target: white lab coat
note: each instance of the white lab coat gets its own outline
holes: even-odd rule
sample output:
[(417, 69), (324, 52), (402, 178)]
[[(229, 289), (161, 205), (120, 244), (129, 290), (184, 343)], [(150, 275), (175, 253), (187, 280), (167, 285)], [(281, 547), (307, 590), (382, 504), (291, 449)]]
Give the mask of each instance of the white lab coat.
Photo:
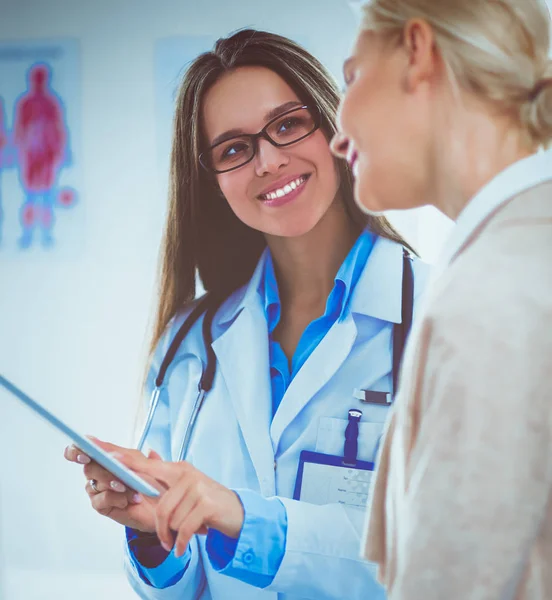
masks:
[[(387, 391), (392, 390), (392, 325), (401, 321), (403, 247), (384, 238), (377, 238), (342, 320), (337, 321), (292, 380), (273, 419), (272, 410), (267, 327), (262, 301), (257, 291), (262, 272), (262, 258), (248, 285), (234, 293), (221, 307), (213, 325), (217, 370), (214, 384), (201, 411), (191, 441), (188, 460), (206, 474), (232, 489), (249, 488), (267, 497), (278, 496), (287, 510), (288, 527), (285, 555), (272, 584), (263, 590), (213, 570), (205, 549), (205, 536), (194, 536), (191, 543), (192, 559), (181, 581), (165, 589), (155, 589), (142, 582), (127, 554), (125, 567), (132, 586), (142, 598), (165, 600), (254, 600), (258, 599), (289, 600), (379, 600), (385, 597), (383, 589), (375, 580), (375, 567), (359, 557), (365, 511), (338, 505), (319, 506), (292, 500), (300, 452), (310, 450), (338, 455), (343, 452), (344, 432), (350, 407), (363, 410), (359, 434), (359, 459), (373, 461), (388, 409), (384, 406), (363, 405), (353, 395), (354, 388)], [(206, 362), (199, 320), (186, 337), (168, 371), (147, 445), (155, 449), (167, 460), (176, 460), (196, 396), (201, 372), (201, 361)], [(175, 318), (154, 357), (151, 376), (155, 376), (169, 344), (186, 315)], [(426, 279), (428, 266), (414, 259), (415, 304)]]

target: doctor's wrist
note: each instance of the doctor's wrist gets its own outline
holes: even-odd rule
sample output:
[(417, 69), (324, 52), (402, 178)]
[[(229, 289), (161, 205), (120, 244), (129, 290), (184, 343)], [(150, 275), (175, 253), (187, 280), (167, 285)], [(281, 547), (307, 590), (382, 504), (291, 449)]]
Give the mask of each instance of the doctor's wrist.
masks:
[(239, 496), (235, 491), (228, 489), (227, 499), (221, 503), (220, 510), (220, 517), (210, 526), (230, 538), (239, 539), (244, 523), (245, 513), (243, 505)]

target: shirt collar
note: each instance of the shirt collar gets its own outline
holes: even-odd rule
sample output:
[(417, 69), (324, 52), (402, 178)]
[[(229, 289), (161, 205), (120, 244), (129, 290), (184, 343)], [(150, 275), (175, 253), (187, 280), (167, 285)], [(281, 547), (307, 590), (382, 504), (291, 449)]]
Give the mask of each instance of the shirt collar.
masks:
[(269, 254), (268, 248), (265, 248), (259, 260), (251, 278), (247, 284), (232, 294), (222, 305), (217, 317), (217, 321), (222, 325), (227, 325), (234, 321), (243, 308), (250, 306), (259, 301), (259, 289), (264, 276), (265, 266), (266, 261)]
[(436, 271), (441, 272), (458, 254), (470, 239), (479, 225), (504, 203), (515, 196), (552, 178), (552, 150), (539, 152), (516, 162), (498, 174), (478, 192), (466, 206), (457, 218), (455, 226), (445, 246), (438, 263), (439, 267)]
[[(373, 247), (356, 284), (356, 292), (350, 296), (350, 309), (352, 313), (364, 315), (390, 322), (401, 323), (403, 253), (403, 249), (401, 245), (384, 237), (374, 236)], [(244, 307), (257, 302), (264, 307), (264, 296), (259, 295), (265, 271), (265, 264), (269, 255), (268, 247), (263, 253), (249, 282), (229, 297), (222, 305), (217, 319), (220, 325), (228, 325), (234, 320)], [(416, 273), (416, 284), (420, 275)], [(416, 265), (421, 262), (416, 260)]]
[(269, 250), (267, 251), (264, 268), (264, 274), (259, 283), (259, 293), (263, 301), (264, 309), (267, 320), (269, 333), (272, 333), (280, 318), (280, 303), (278, 286), (275, 273), (274, 266), (271, 254)]
[(345, 295), (343, 299), (343, 304), (342, 313), (351, 296), (361, 274), (367, 262), (369, 256), (373, 247), (376, 235), (366, 228), (360, 235), (342, 264), (335, 278), (335, 282), (340, 281), (345, 285)]
[[(343, 262), (334, 279), (334, 288), (332, 293), (338, 293), (337, 301), (339, 305), (340, 317), (343, 316), (356, 284), (365, 266), (373, 246), (376, 236), (366, 228), (359, 236)], [(280, 301), (278, 287), (271, 255), (267, 252), (264, 268), (264, 275), (261, 279), (259, 287), (259, 293), (263, 301), (270, 332), (279, 320), (280, 312)]]

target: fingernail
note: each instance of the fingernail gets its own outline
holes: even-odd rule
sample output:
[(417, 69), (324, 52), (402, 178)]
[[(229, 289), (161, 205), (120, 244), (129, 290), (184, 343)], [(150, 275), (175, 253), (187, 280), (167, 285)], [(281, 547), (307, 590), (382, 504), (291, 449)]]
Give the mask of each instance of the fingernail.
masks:
[(79, 462), (81, 464), (86, 464), (90, 463), (90, 458), (86, 455), (82, 454), (78, 454), (80, 455), (77, 455), (77, 462)]
[(175, 557), (178, 558), (184, 553), (178, 548), (176, 548), (174, 554)]
[(165, 551), (170, 552), (171, 552), (172, 548), (166, 542), (162, 541), (161, 540), (161, 544)]
[(120, 459), (124, 456), (121, 453), (117, 452), (111, 452), (109, 453), (113, 458), (118, 459)]
[(117, 481), (111, 481), (110, 484), (110, 486), (114, 491), (119, 492), (124, 492), (126, 491), (126, 487), (121, 483)]
[(142, 497), (139, 493), (135, 493), (132, 497), (132, 501), (137, 504), (142, 502)]

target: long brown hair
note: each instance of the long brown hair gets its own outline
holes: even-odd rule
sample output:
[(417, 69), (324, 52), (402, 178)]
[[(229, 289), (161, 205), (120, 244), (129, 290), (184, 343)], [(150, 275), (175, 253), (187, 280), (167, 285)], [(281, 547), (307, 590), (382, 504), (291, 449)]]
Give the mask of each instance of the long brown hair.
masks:
[[(222, 75), (242, 66), (258, 66), (268, 68), (283, 78), (304, 104), (317, 106), (321, 115), (321, 127), (329, 140), (336, 131), (335, 120), (340, 97), (336, 83), (320, 62), (292, 40), (268, 32), (246, 29), (217, 41), (213, 50), (200, 55), (190, 64), (180, 86), (176, 105), (171, 156), (169, 204), (161, 256), (159, 300), (150, 350), (155, 348), (170, 319), (196, 297), (196, 272), (205, 289), (219, 297), (230, 294), (248, 282), (266, 245), (264, 234), (247, 226), (237, 218), (221, 194), (214, 176), (202, 168), (198, 159), (204, 139), (201, 124), (202, 101), (206, 93)], [(351, 171), (345, 161), (339, 161), (340, 193), (351, 219), (362, 228), (367, 226), (376, 234), (409, 246), (383, 216), (367, 216), (354, 203)]]

